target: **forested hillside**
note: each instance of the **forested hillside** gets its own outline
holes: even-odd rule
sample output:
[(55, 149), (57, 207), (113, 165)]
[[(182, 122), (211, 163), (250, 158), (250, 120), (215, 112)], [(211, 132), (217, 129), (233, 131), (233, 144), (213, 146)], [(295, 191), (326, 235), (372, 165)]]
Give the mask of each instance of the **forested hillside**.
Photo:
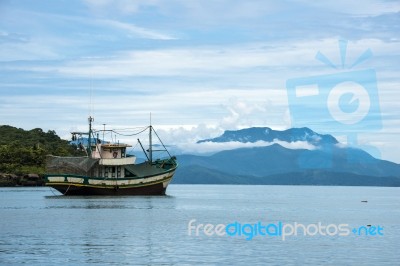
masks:
[(0, 173), (26, 174), (29, 173), (43, 174), (45, 170), (45, 159), (47, 154), (51, 154), (60, 156), (77, 155), (83, 155), (82, 152), (77, 150), (75, 146), (70, 145), (68, 141), (62, 139), (57, 135), (55, 131), (50, 130), (46, 132), (39, 128), (36, 128), (28, 131), (10, 126), (2, 125), (0, 128)]

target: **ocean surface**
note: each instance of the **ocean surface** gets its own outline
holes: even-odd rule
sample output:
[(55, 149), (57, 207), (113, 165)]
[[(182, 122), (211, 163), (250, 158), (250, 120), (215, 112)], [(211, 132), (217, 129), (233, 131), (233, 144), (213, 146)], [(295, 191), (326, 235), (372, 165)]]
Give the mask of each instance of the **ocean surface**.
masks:
[(400, 265), (400, 188), (372, 187), (267, 186), (213, 185), (170, 185), (166, 196), (148, 197), (66, 197), (47, 187), (27, 188), (0, 188), (0, 265), (220, 265)]

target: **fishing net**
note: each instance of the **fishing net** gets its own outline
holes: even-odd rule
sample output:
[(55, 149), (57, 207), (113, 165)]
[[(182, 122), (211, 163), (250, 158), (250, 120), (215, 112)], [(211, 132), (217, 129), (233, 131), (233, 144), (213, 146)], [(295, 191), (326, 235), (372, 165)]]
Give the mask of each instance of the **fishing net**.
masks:
[(46, 159), (46, 172), (50, 174), (72, 174), (77, 175), (92, 176), (95, 168), (98, 165), (99, 159), (95, 159), (86, 157), (60, 157), (56, 156), (48, 155)]

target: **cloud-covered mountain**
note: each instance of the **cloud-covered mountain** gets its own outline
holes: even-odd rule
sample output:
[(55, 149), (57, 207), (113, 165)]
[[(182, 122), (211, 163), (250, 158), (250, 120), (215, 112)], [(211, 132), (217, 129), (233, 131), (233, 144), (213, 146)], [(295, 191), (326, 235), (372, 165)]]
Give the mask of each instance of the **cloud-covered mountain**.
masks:
[(245, 143), (249, 142), (254, 143), (258, 141), (272, 142), (277, 141), (292, 142), (305, 141), (311, 144), (316, 145), (337, 144), (338, 142), (333, 136), (329, 135), (325, 135), (319, 134), (310, 129), (306, 127), (302, 128), (293, 128), (282, 131), (274, 130), (270, 128), (266, 127), (253, 127), (249, 128), (233, 131), (235, 130), (227, 130), (220, 136), (216, 138), (201, 140), (196, 143), (213, 142), (232, 142), (232, 141)]
[(400, 186), (400, 165), (392, 162), (376, 159), (366, 152), (360, 149), (338, 145), (338, 141), (332, 135), (321, 135), (308, 128), (295, 128), (282, 131), (276, 131), (269, 128), (249, 128), (235, 131), (225, 131), (220, 137), (199, 141), (198, 143), (256, 142), (261, 141), (272, 142), (277, 140), (290, 143), (300, 141), (309, 143), (315, 146), (315, 149), (290, 149), (278, 144), (267, 146), (234, 149), (221, 151), (211, 155), (204, 156), (186, 154), (178, 156), (180, 167), (176, 174), (174, 183), (198, 183), (257, 184), (296, 184), (319, 185), (364, 185), (387, 186)]

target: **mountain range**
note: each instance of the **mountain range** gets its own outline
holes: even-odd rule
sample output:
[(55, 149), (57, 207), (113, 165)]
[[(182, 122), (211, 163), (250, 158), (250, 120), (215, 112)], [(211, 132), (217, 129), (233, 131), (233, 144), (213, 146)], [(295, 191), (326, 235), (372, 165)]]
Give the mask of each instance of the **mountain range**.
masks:
[(337, 144), (338, 142), (333, 136), (329, 135), (325, 135), (319, 134), (306, 127), (302, 128), (293, 128), (282, 131), (274, 130), (270, 128), (266, 127), (252, 127), (239, 130), (227, 130), (220, 136), (216, 138), (201, 140), (196, 143), (213, 142), (229, 142), (233, 141), (245, 143), (249, 142), (254, 143), (258, 141), (267, 141), (265, 142), (282, 141), (288, 142), (305, 141), (314, 145)]
[[(210, 155), (203, 155), (183, 154), (177, 156), (180, 167), (176, 173), (173, 183), (208, 184), (257, 184), (298, 185), (325, 185), (400, 186), (400, 165), (392, 162), (377, 159), (363, 150), (342, 145), (331, 135), (321, 135), (308, 128), (294, 128), (282, 131), (273, 130), (267, 127), (255, 127), (238, 130), (225, 131), (221, 136), (215, 138), (200, 140), (196, 144), (211, 143), (227, 143), (231, 142), (250, 143), (263, 142), (263, 146), (252, 147), (221, 151)], [(284, 143), (289, 145), (297, 142), (308, 143), (308, 149), (300, 148), (295, 149), (285, 147)]]

